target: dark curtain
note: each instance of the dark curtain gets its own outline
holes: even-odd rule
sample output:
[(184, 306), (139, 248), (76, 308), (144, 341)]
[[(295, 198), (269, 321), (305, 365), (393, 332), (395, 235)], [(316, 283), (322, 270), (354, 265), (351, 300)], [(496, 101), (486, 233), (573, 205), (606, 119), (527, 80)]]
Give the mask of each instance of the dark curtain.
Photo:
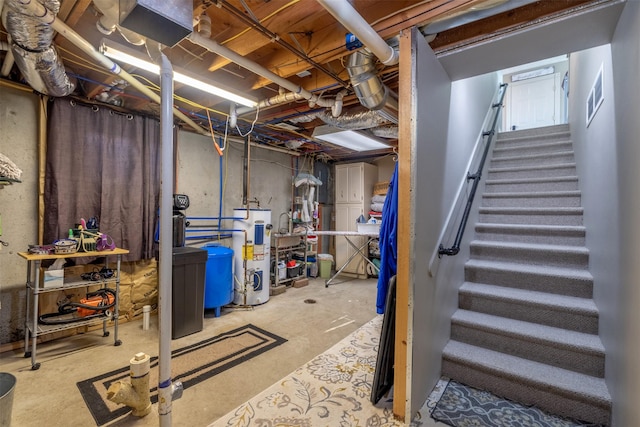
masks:
[(154, 249), (154, 233), (159, 203), (161, 154), (160, 145), (160, 126), (157, 120), (141, 116), (120, 113), (103, 106), (99, 107), (81, 105), (67, 99), (55, 99), (50, 109), (48, 120), (48, 140), (46, 160), (44, 207), (44, 244), (51, 243), (57, 239), (67, 237), (69, 230), (83, 218), (97, 217), (100, 231), (112, 237), (118, 247), (128, 249), (131, 253), (123, 259), (128, 261), (152, 258)]

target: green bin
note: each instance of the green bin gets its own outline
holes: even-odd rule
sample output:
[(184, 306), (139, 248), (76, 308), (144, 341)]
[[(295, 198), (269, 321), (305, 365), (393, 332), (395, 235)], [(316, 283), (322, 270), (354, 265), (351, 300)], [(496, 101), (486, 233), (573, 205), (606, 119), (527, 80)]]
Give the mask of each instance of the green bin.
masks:
[(325, 279), (329, 279), (331, 276), (331, 271), (333, 262), (333, 258), (331, 254), (320, 254), (316, 257), (319, 262), (319, 273), (321, 278)]

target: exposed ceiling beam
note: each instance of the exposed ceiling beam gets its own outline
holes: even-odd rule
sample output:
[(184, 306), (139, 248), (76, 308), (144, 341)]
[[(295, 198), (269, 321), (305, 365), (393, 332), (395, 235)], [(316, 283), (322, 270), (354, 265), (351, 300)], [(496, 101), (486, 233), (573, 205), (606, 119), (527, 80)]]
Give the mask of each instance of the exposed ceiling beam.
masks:
[[(372, 26), (382, 38), (390, 38), (396, 36), (400, 30), (416, 25), (423, 25), (436, 17), (469, 8), (485, 0), (434, 0), (429, 2), (420, 4), (398, 13), (399, 5), (393, 2), (386, 2), (382, 5), (378, 4), (368, 6), (364, 4), (358, 11), (369, 23), (379, 21)], [(344, 27), (336, 22), (312, 34), (308, 55), (318, 62), (323, 63), (342, 58), (350, 53), (345, 46)], [(282, 77), (287, 78), (307, 69), (307, 64), (293, 60), (291, 56), (281, 51), (270, 56), (268, 61), (262, 62), (263, 66), (272, 70)], [(267, 79), (259, 78), (253, 89), (261, 87), (270, 83)]]
[[(285, 28), (288, 31), (298, 31), (305, 28), (312, 28), (317, 24), (318, 16), (323, 9), (318, 3), (314, 2), (304, 7), (290, 7), (296, 4), (298, 0), (294, 0), (281, 8), (274, 14), (266, 14), (267, 18), (262, 19), (259, 23), (271, 29)], [(259, 34), (259, 30), (255, 29), (246, 28), (224, 42), (220, 43), (242, 55), (246, 55), (259, 49), (273, 42), (273, 41), (263, 35)], [(208, 70), (213, 71), (231, 62), (227, 59), (223, 57), (216, 57), (210, 66)], [(280, 37), (286, 37), (286, 34), (279, 34)]]

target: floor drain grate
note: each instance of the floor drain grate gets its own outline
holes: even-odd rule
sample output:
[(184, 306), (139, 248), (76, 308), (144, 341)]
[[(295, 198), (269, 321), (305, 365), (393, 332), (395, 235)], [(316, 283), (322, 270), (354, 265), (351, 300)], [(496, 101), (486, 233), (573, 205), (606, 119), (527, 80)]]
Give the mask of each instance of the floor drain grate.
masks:
[(311, 304), (315, 304), (316, 302), (316, 300), (314, 299), (306, 299), (305, 298), (304, 303)]

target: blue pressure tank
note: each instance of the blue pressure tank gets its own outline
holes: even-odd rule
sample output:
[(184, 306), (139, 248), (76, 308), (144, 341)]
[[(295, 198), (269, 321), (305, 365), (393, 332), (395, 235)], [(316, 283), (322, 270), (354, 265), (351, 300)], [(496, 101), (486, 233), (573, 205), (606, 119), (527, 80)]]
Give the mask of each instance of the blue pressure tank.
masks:
[(221, 307), (232, 302), (234, 297), (233, 278), (233, 271), (232, 273), (234, 251), (217, 243), (210, 243), (201, 247), (208, 252), (208, 257), (205, 270), (205, 286), (204, 309), (215, 309), (215, 317), (219, 317)]

